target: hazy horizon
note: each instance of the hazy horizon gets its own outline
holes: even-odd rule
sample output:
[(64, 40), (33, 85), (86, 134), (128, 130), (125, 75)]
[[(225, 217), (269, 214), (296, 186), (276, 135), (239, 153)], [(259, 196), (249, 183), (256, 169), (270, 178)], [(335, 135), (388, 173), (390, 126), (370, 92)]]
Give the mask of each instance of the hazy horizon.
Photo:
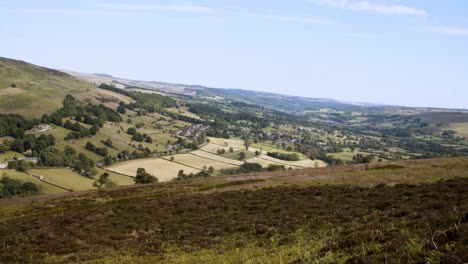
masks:
[(468, 3), (460, 1), (437, 1), (397, 0), (379, 1), (299, 0), (286, 3), (279, 1), (190, 1), (131, 1), (111, 0), (103, 2), (87, 1), (0, 1), (2, 14), (0, 31), (4, 41), (0, 42), (1, 56), (22, 60), (46, 67), (80, 72), (109, 74), (121, 78), (205, 86), (217, 88), (233, 88), (315, 98), (327, 98), (350, 102), (362, 102), (392, 105), (468, 109), (468, 77), (465, 72), (468, 67)]

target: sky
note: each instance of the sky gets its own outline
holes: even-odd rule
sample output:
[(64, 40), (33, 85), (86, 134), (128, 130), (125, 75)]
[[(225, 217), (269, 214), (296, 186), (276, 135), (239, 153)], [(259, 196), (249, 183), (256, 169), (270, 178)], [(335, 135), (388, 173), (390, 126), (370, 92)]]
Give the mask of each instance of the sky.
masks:
[(222, 88), (237, 88), (317, 98), (329, 98), (354, 102), (369, 102), (395, 105), (458, 108), (468, 108), (468, 1), (464, 0), (205, 0), (66, 0), (0, 0), (0, 56), (23, 60), (51, 68), (91, 73), (105, 73), (124, 78), (200, 85)]

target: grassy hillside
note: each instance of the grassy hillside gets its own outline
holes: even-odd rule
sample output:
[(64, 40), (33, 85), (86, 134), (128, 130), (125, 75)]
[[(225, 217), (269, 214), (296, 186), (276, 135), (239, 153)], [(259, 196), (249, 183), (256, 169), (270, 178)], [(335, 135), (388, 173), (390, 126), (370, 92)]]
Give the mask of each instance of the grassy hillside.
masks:
[(0, 202), (0, 260), (10, 263), (34, 261), (48, 263), (288, 263), (466, 263), (468, 259), (468, 158), (448, 158), (428, 160), (408, 161), (370, 165), (369, 171), (358, 165), (211, 178), (87, 192), (4, 200)]
[(65, 73), (59, 71), (41, 67), (24, 62), (0, 57), (0, 113), (19, 114), (28, 117), (38, 117), (45, 113), (49, 114), (61, 107), (65, 95), (69, 94), (73, 95), (91, 90), (96, 88), (92, 84), (81, 81)]

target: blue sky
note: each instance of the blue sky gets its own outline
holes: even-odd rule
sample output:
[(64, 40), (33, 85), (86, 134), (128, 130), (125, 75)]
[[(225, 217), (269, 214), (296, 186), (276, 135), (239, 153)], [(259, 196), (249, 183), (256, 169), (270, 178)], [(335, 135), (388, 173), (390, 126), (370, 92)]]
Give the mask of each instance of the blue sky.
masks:
[(183, 0), (179, 1), (149, 0), (134, 1), (126, 0), (47, 0), (0, 0), (0, 56), (20, 59), (48, 67), (86, 72), (105, 73), (127, 78), (203, 85), (224, 88), (239, 88), (312, 97), (332, 98), (348, 101), (383, 103), (400, 105), (468, 108), (468, 0), (263, 0)]

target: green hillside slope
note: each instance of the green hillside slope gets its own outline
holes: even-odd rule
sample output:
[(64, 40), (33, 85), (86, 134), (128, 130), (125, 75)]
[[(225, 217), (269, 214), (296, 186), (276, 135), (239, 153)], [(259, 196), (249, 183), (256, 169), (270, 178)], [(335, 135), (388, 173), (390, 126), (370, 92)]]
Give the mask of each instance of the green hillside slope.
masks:
[(61, 107), (65, 95), (69, 94), (74, 95), (95, 88), (92, 84), (81, 81), (65, 73), (59, 71), (41, 67), (24, 62), (0, 57), (0, 113), (7, 114), (19, 114), (28, 117), (38, 117), (46, 113), (50, 114)]

